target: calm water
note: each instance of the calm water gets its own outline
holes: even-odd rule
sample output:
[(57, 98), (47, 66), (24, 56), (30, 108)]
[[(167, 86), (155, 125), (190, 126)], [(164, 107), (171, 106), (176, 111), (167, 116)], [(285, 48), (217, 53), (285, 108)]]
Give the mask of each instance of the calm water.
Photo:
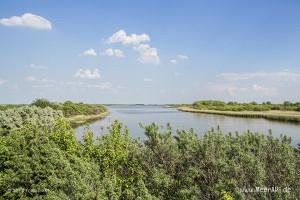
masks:
[[(90, 126), (96, 136), (102, 135), (107, 133), (106, 127), (110, 125), (115, 120), (119, 120), (129, 128), (131, 136), (143, 138), (144, 137), (143, 130), (139, 127), (139, 123), (148, 124), (154, 122), (164, 127), (169, 121), (174, 129), (188, 129), (192, 128), (201, 136), (209, 129), (213, 127), (215, 128), (219, 125), (224, 132), (236, 132), (234, 131), (243, 132), (249, 130), (268, 134), (270, 128), (274, 136), (280, 136), (280, 134), (285, 134), (292, 137), (294, 146), (300, 142), (300, 124), (284, 123), (275, 121), (271, 121), (263, 119), (243, 118), (231, 117), (219, 115), (202, 114), (198, 113), (180, 112), (173, 108), (166, 108), (159, 106), (147, 106), (125, 105), (115, 105), (109, 107), (111, 114), (107, 117), (92, 124)], [(85, 126), (76, 129), (78, 139), (81, 139), (83, 135)]]

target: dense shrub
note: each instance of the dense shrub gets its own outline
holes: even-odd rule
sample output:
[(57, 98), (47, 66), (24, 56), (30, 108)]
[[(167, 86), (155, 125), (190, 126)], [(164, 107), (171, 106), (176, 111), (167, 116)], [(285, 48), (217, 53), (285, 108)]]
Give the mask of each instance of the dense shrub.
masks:
[(2, 111), (6, 110), (20, 107), (25, 106), (25, 104), (1, 104), (0, 107), (0, 111)]
[(255, 102), (246, 103), (230, 102), (226, 103), (222, 101), (216, 101), (211, 100), (207, 101), (198, 101), (194, 102), (191, 106), (196, 109), (206, 110), (210, 110), (231, 111), (267, 111), (272, 110), (293, 111), (300, 111), (300, 106), (299, 102), (294, 103), (286, 101), (282, 104), (273, 104), (270, 102), (264, 102), (260, 104), (259, 104)]
[[(56, 118), (51, 127), (42, 126), (38, 123), (28, 123), (17, 129), (9, 130), (10, 134), (0, 135), (0, 199), (169, 199), (283, 199), (297, 199), (300, 195), (300, 151), (291, 146), (291, 139), (284, 136), (275, 139), (271, 134), (267, 135), (249, 132), (242, 134), (224, 134), (218, 129), (211, 129), (204, 136), (200, 137), (192, 130), (178, 130), (174, 132), (169, 124), (164, 130), (153, 124), (144, 127), (146, 137), (144, 141), (132, 139), (128, 129), (123, 127), (121, 123), (115, 121), (104, 136), (95, 138), (92, 131), (87, 129), (82, 141), (77, 141), (73, 130), (63, 118)], [(256, 189), (256, 187), (277, 187), (281, 189), (290, 188), (290, 192), (245, 192), (244, 189)], [(33, 118), (38, 122), (38, 118)]]
[(35, 99), (37, 100), (33, 101), (31, 105), (37, 106), (42, 108), (49, 107), (50, 107), (55, 110), (61, 110), (66, 118), (67, 117), (68, 117), (76, 115), (94, 115), (102, 113), (106, 111), (107, 111), (106, 107), (100, 104), (89, 104), (79, 103), (75, 103), (71, 101), (67, 101), (63, 103), (57, 103), (51, 102), (46, 99)]
[(43, 109), (39, 108), (35, 106), (24, 106), (22, 107), (15, 108), (13, 109), (9, 109), (4, 111), (0, 111), (0, 130), (7, 130), (18, 129), (27, 124), (35, 125), (40, 126), (46, 126), (51, 127), (55, 123), (55, 119), (63, 116), (62, 112), (54, 110), (48, 107)]
[(67, 101), (60, 105), (59, 105), (58, 109), (62, 110), (64, 113), (64, 114), (66, 117), (74, 115), (90, 115), (102, 113), (106, 111), (107, 110), (103, 105), (99, 104), (90, 104), (78, 103), (74, 103), (70, 101)]
[[(51, 137), (52, 133), (47, 129), (41, 128), (34, 126), (30, 126), (8, 135), (0, 137), (0, 199), (88, 199), (94, 199), (97, 195), (97, 183), (93, 182), (97, 179), (97, 170), (94, 165), (81, 159), (78, 155), (70, 153), (63, 148)], [(68, 145), (71, 141), (65, 140), (63, 147)], [(76, 143), (79, 149), (78, 143)]]
[(52, 104), (49, 100), (41, 98), (39, 99), (37, 99), (33, 101), (31, 105), (32, 105), (43, 108), (47, 107), (51, 107), (52, 105)]

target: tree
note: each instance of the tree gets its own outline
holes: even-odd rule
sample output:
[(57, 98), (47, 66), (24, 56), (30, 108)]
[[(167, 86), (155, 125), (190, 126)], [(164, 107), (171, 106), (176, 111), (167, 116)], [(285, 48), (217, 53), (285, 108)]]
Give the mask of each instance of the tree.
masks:
[(49, 100), (42, 98), (37, 98), (39, 99), (35, 99), (31, 104), (31, 105), (35, 105), (35, 106), (43, 108), (47, 107), (51, 107), (52, 105), (52, 104)]

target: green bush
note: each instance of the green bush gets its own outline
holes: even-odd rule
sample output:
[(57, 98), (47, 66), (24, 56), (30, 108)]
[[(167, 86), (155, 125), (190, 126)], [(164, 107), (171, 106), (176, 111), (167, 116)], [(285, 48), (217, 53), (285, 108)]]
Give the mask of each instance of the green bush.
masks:
[(52, 106), (52, 104), (49, 100), (42, 98), (38, 99), (37, 99), (32, 102), (31, 105), (33, 105), (41, 108), (50, 107)]
[[(50, 126), (44, 126), (39, 123), (26, 123), (18, 129), (12, 129), (8, 130), (10, 134), (0, 135), (0, 199), (161, 199), (274, 199), (297, 199), (300, 195), (300, 150), (291, 146), (291, 139), (284, 136), (275, 139), (271, 133), (267, 135), (249, 132), (241, 134), (224, 134), (218, 129), (212, 129), (200, 137), (192, 130), (181, 130), (173, 131), (169, 124), (164, 130), (155, 124), (143, 126), (146, 138), (142, 141), (130, 137), (129, 130), (116, 120), (105, 135), (95, 138), (92, 131), (87, 129), (82, 141), (77, 141), (74, 131), (64, 119), (58, 116)], [(291, 192), (253, 192), (245, 193), (242, 189), (254, 189), (258, 187), (277, 187), (281, 189), (290, 188)], [(39, 121), (44, 117), (32, 115), (35, 121)]]
[(6, 130), (19, 129), (23, 127), (24, 125), (28, 124), (40, 126), (45, 126), (50, 127), (54, 124), (56, 119), (63, 116), (62, 112), (60, 111), (53, 110), (52, 108), (48, 107), (42, 109), (35, 106), (22, 106), (24, 107), (19, 107), (17, 108), (0, 111), (0, 130)]
[(31, 105), (43, 108), (48, 107), (50, 107), (55, 110), (61, 110), (66, 118), (67, 117), (68, 117), (76, 115), (93, 115), (100, 114), (107, 111), (106, 107), (100, 104), (89, 104), (79, 103), (75, 103), (71, 101), (67, 101), (63, 103), (58, 103), (50, 102), (49, 100), (45, 99), (36, 99)]
[(293, 111), (300, 111), (299, 102), (294, 103), (286, 101), (282, 104), (273, 104), (270, 102), (263, 102), (262, 104), (258, 104), (257, 102), (244, 103), (230, 102), (226, 103), (222, 101), (219, 101), (210, 100), (206, 101), (197, 101), (192, 104), (191, 107), (202, 110), (209, 110), (230, 111), (267, 111), (272, 110)]

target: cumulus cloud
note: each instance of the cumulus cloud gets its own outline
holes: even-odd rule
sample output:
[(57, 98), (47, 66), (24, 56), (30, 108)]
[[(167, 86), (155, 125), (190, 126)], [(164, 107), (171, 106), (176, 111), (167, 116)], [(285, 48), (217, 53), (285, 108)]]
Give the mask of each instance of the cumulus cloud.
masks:
[(170, 63), (175, 64), (177, 64), (178, 63), (176, 59), (172, 59), (171, 58)]
[(79, 69), (75, 74), (74, 76), (77, 78), (88, 79), (96, 79), (100, 78), (100, 74), (98, 69)]
[(80, 55), (85, 56), (97, 56), (97, 51), (96, 53), (95, 49), (91, 48), (89, 49), (88, 49), (81, 53)]
[(32, 69), (47, 69), (47, 67), (42, 65), (34, 64), (29, 64), (28, 67)]
[(146, 82), (151, 82), (154, 81), (150, 78), (144, 78), (143, 80)]
[[(111, 36), (109, 38), (106, 42), (110, 44), (115, 43), (120, 43), (124, 45), (131, 45), (136, 52), (138, 52), (138, 61), (142, 63), (159, 64), (160, 60), (157, 49), (150, 46), (147, 42), (150, 42), (150, 36), (144, 33), (145, 34), (128, 34), (123, 30), (119, 30)], [(111, 50), (110, 49), (108, 53), (113, 54), (114, 55)]]
[(177, 54), (177, 58), (183, 60), (188, 60), (190, 58), (188, 56), (179, 54), (178, 56)]
[(120, 58), (125, 57), (125, 56), (122, 50), (118, 49), (114, 49), (111, 48), (107, 49), (103, 52), (103, 55), (110, 56), (114, 56)]
[(142, 63), (143, 63), (159, 64), (160, 60), (157, 49), (149, 46), (148, 44), (141, 44), (133, 48), (139, 53), (139, 55), (138, 60)]
[(295, 81), (300, 81), (300, 73), (296, 73), (284, 71), (281, 71), (277, 72), (268, 72), (270, 73), (264, 72), (246, 73), (222, 73), (216, 76), (227, 80), (232, 81), (249, 80), (254, 79), (258, 79), (267, 80), (265, 79), (272, 80), (285, 80), (290, 81), (288, 80)]
[(18, 26), (31, 28), (35, 29), (46, 30), (50, 30), (52, 29), (52, 25), (50, 21), (41, 16), (35, 15), (31, 13), (26, 13), (20, 16), (13, 16), (9, 18), (4, 18), (0, 19), (0, 24), (6, 26)]
[(132, 34), (128, 35), (124, 30), (119, 30), (110, 37), (109, 38), (106, 42), (111, 44), (114, 43), (121, 43), (125, 45), (130, 45), (128, 44), (137, 45), (141, 43), (148, 42), (150, 41), (150, 36), (146, 34), (142, 34), (138, 35), (136, 34)]

